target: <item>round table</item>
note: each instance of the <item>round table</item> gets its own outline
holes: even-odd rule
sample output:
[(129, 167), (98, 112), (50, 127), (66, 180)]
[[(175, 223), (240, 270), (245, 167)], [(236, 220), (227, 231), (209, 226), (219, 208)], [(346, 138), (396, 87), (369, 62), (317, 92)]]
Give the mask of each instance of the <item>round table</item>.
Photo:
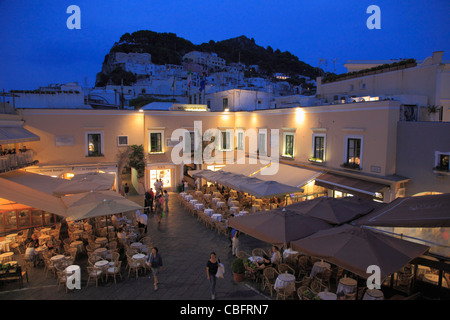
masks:
[(355, 279), (346, 277), (344, 277), (339, 280), (339, 282), (336, 293), (339, 293), (344, 292), (342, 293), (347, 294), (354, 293), (356, 290), (357, 282)]
[(186, 195), (185, 199), (188, 201), (192, 200), (193, 198), (193, 196), (191, 195)]
[(97, 238), (95, 241), (95, 243), (102, 245), (102, 246), (106, 245), (106, 244), (108, 241), (109, 240), (105, 237), (99, 237), (101, 238)]
[(325, 291), (318, 293), (318, 296), (323, 300), (337, 300), (337, 295), (334, 293), (328, 291)]
[(54, 262), (55, 262), (65, 259), (65, 256), (63, 255), (56, 255), (50, 258), (50, 260)]
[(220, 201), (219, 200), (216, 204), (218, 208), (222, 208), (220, 207), (224, 206), (225, 202)]
[(298, 254), (298, 251), (295, 251), (290, 248), (289, 248), (285, 250), (284, 250), (283, 254), (283, 258), (285, 259), (289, 257), (290, 255), (294, 254)]
[(103, 268), (107, 266), (108, 266), (109, 262), (110, 261), (104, 260), (100, 260), (96, 262), (95, 262), (94, 266), (98, 268)]
[(209, 200), (210, 200), (211, 196), (211, 194), (204, 194), (204, 199)]
[(75, 248), (77, 248), (78, 253), (79, 252), (83, 252), (84, 250), (83, 242), (79, 240), (77, 241), (73, 241), (70, 245), (70, 247)]
[(140, 249), (142, 248), (143, 244), (139, 242), (134, 242), (130, 244), (130, 247), (137, 249), (141, 250)]
[(204, 212), (206, 215), (211, 216), (212, 216), (213, 213), (214, 215), (214, 210), (212, 209), (205, 209)]
[(201, 203), (196, 203), (195, 206), (197, 210), (202, 210), (203, 208), (203, 204)]
[(239, 205), (239, 202), (234, 200), (230, 202), (230, 206), (231, 206), (235, 207)]
[(14, 252), (6, 252), (0, 255), (0, 262), (2, 262), (3, 263), (12, 261), (14, 254)]
[(363, 299), (364, 300), (382, 300), (384, 299), (384, 295), (382, 291), (377, 289), (367, 289), (365, 293)]
[(240, 211), (237, 215), (239, 216), (248, 214), (248, 211), (242, 210), (244, 211)]
[(190, 202), (190, 204), (196, 206), (194, 205), (198, 203), (198, 200), (195, 199), (191, 199)]
[(219, 222), (222, 220), (222, 215), (220, 214), (212, 214), (211, 218)]
[(5, 240), (0, 242), (0, 251), (10, 251), (10, 246), (11, 240)]
[(331, 266), (329, 263), (321, 261), (318, 261), (313, 265), (310, 276), (311, 278), (314, 277), (315, 274), (319, 273), (331, 268)]
[(136, 260), (140, 260), (145, 259), (146, 256), (143, 254), (136, 254), (131, 257)]
[(232, 206), (234, 207), (230, 207), (230, 211), (233, 211), (235, 213), (239, 211), (239, 207), (238, 207)]
[(274, 285), (274, 289), (280, 289), (285, 287), (289, 284), (291, 283), (295, 283), (295, 275), (291, 274), (286, 272), (287, 273), (283, 273), (279, 274), (276, 280)]

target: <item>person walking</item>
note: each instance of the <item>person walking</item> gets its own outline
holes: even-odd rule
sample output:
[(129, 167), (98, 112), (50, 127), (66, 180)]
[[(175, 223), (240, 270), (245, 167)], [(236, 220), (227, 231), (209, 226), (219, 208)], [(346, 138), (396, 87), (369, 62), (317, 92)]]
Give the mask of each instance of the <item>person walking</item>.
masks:
[(210, 252), (210, 257), (206, 265), (206, 269), (207, 279), (210, 283), (210, 287), (211, 299), (215, 301), (216, 289), (216, 276), (219, 266), (220, 260), (217, 259), (216, 254), (215, 252)]
[(147, 264), (151, 269), (153, 274), (154, 280), (154, 291), (158, 290), (158, 278), (159, 274), (162, 269), (163, 263), (162, 258), (158, 251), (157, 247), (153, 247), (149, 256), (147, 260)]
[(150, 194), (150, 190), (148, 190), (145, 192), (144, 201), (144, 213), (148, 214), (149, 213), (150, 201), (151, 196)]
[(149, 203), (150, 211), (152, 214), (154, 210), (153, 209), (154, 203), (155, 193), (153, 192), (153, 188), (150, 188), (149, 195), (150, 193), (150, 198)]
[(125, 198), (128, 198), (129, 188), (128, 184), (126, 183), (125, 182), (124, 189)]
[(239, 231), (233, 228), (231, 232), (232, 248), (232, 255), (236, 257), (239, 251)]
[(164, 199), (161, 193), (158, 192), (155, 198), (155, 212), (158, 218), (158, 223), (162, 222), (161, 221), (163, 208), (162, 206), (164, 201)]
[(164, 190), (164, 195), (163, 193), (164, 199), (164, 210), (166, 214), (167, 214), (169, 210), (168, 207), (169, 199), (169, 195), (167, 191), (168, 190)]
[(185, 179), (183, 182), (184, 187), (184, 191), (187, 192), (188, 188), (188, 183)]

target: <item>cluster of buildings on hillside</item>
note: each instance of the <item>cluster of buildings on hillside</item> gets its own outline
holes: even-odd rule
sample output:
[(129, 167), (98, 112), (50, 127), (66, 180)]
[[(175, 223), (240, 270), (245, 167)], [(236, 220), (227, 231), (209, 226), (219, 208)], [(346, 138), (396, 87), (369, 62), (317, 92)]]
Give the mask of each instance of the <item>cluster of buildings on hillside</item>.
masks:
[[(291, 196), (291, 201), (326, 195), (332, 197), (352, 195), (388, 202), (400, 197), (450, 192), (449, 156), (450, 152), (450, 63), (442, 60), (443, 52), (434, 52), (431, 56), (410, 66), (391, 68), (377, 72), (360, 73), (356, 76), (332, 81), (317, 80), (317, 94), (312, 96), (290, 95), (276, 97), (265, 91), (240, 88), (191, 94), (190, 101), (180, 101), (163, 106), (150, 104), (139, 110), (110, 108), (106, 109), (93, 108), (87, 104), (83, 89), (75, 84), (42, 88), (40, 92), (4, 92), (3, 102), (0, 106), (0, 144), (3, 149), (26, 150), (28, 160), (21, 166), (28, 172), (63, 178), (86, 172), (104, 172), (116, 176), (116, 190), (121, 189), (118, 154), (130, 145), (142, 145), (144, 149), (145, 175), (141, 184), (134, 171), (132, 182), (140, 192), (153, 186), (156, 179), (163, 179), (164, 187), (174, 192), (183, 179), (189, 178), (188, 171), (208, 168), (214, 171), (233, 164), (229, 159), (236, 159), (239, 152), (245, 155), (247, 164), (254, 158), (260, 167), (275, 159), (280, 165), (278, 173), (270, 178), (299, 187), (299, 193)], [(207, 138), (208, 128), (218, 131), (218, 150), (220, 157), (215, 162), (195, 161), (191, 152), (197, 137)], [(0, 158), (0, 172), (8, 172), (17, 168), (11, 161), (19, 156), (8, 154)], [(346, 67), (358, 70), (385, 63), (383, 61), (350, 61)], [(174, 155), (180, 146), (188, 154), (181, 163), (174, 160)], [(7, 173), (0, 175), (0, 182), (9, 177)]]

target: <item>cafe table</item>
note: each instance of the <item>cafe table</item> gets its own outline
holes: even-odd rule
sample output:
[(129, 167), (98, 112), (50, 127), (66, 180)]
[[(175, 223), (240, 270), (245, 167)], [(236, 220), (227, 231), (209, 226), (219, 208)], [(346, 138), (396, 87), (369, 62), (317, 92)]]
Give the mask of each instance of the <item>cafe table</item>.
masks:
[(204, 194), (204, 199), (209, 200), (210, 200), (211, 196), (211, 194)]
[(189, 201), (193, 199), (193, 196), (191, 195), (186, 195), (185, 199), (187, 200), (185, 201)]
[(329, 263), (322, 261), (319, 261), (315, 262), (312, 268), (310, 276), (312, 279), (315, 275), (315, 274), (319, 273), (331, 268), (331, 266)]
[(285, 259), (289, 257), (289, 256), (293, 254), (297, 254), (300, 252), (290, 249), (292, 248), (289, 248), (283, 251), (283, 258)]
[(6, 252), (0, 255), (0, 262), (2, 263), (9, 262), (13, 260), (14, 252)]
[(278, 275), (275, 282), (274, 287), (275, 290), (285, 288), (288, 284), (293, 283), (295, 283), (295, 275), (286, 272)]
[(217, 213), (215, 214), (214, 214), (210, 217), (213, 219), (219, 222), (222, 220), (222, 215)]
[(96, 249), (92, 252), (95, 254), (100, 256), (104, 256), (107, 251), (107, 249), (103, 247), (101, 247)]
[(201, 203), (196, 203), (195, 206), (197, 210), (202, 210), (203, 208), (203, 204)]
[(109, 240), (105, 237), (100, 237), (96, 239), (95, 242), (97, 244), (102, 245), (100, 246), (105, 246), (108, 241)]
[(336, 293), (341, 293), (348, 294), (356, 292), (357, 281), (355, 279), (351, 278), (345, 276), (339, 280), (339, 282)]
[(11, 240), (5, 240), (0, 242), (0, 251), (5, 252), (10, 251), (10, 248)]
[(10, 234), (6, 236), (6, 240), (10, 240), (12, 242), (16, 242), (16, 240), (18, 236), (18, 234), (16, 233), (14, 234)]
[(211, 216), (212, 216), (213, 213), (214, 215), (214, 210), (209, 208), (207, 209), (205, 209), (204, 212), (206, 215)]
[(190, 202), (191, 205), (196, 206), (194, 205), (198, 203), (198, 200), (195, 199), (191, 199)]
[(146, 255), (141, 253), (137, 254), (134, 254), (132, 257), (133, 259), (138, 260), (144, 260), (146, 257)]
[(108, 266), (109, 265), (109, 261), (107, 260), (98, 260), (100, 261), (95, 262), (94, 266), (98, 268), (104, 268)]
[(365, 293), (363, 299), (364, 300), (384, 300), (384, 295), (382, 291), (377, 289), (367, 289)]
[(79, 253), (84, 251), (84, 249), (83, 242), (79, 240), (75, 241), (73, 241), (70, 245), (70, 247), (75, 248), (77, 248), (77, 252)]
[(322, 300), (337, 300), (337, 295), (335, 293), (329, 292), (326, 288), (325, 291), (319, 292), (318, 295)]
[(238, 211), (240, 212), (236, 215), (239, 216), (240, 216), (248, 214), (248, 211), (242, 210), (243, 211)]
[(64, 255), (56, 255), (54, 256), (49, 259), (53, 262), (57, 262), (62, 260), (66, 258), (65, 257)]
[(233, 200), (230, 202), (230, 206), (234, 207), (239, 205), (239, 202), (235, 200)]
[(234, 213), (238, 212), (240, 208), (238, 207), (232, 206), (234, 207), (230, 207), (230, 211), (233, 211)]
[(184, 197), (188, 194), (185, 192), (181, 192), (180, 195), (182, 198), (186, 198)]
[(225, 202), (219, 201), (218, 201), (216, 205), (217, 205), (218, 208), (220, 208), (224, 206)]
[(140, 242), (134, 242), (130, 244), (130, 247), (140, 250), (142, 248), (143, 244)]

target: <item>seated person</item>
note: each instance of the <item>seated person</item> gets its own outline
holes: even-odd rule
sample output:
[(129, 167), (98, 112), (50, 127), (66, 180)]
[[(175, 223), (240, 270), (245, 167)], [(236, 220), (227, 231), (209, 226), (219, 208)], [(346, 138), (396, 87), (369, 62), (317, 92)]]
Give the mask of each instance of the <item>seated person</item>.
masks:
[(278, 247), (273, 245), (271, 250), (269, 250), (269, 255), (271, 255), (270, 260), (273, 265), (279, 264), (279, 263), (281, 260), (281, 254)]
[(33, 242), (29, 242), (31, 243), (28, 243), (27, 248), (25, 254), (25, 260), (28, 261), (32, 261), (35, 267), (38, 255), (37, 251), (35, 249)]

